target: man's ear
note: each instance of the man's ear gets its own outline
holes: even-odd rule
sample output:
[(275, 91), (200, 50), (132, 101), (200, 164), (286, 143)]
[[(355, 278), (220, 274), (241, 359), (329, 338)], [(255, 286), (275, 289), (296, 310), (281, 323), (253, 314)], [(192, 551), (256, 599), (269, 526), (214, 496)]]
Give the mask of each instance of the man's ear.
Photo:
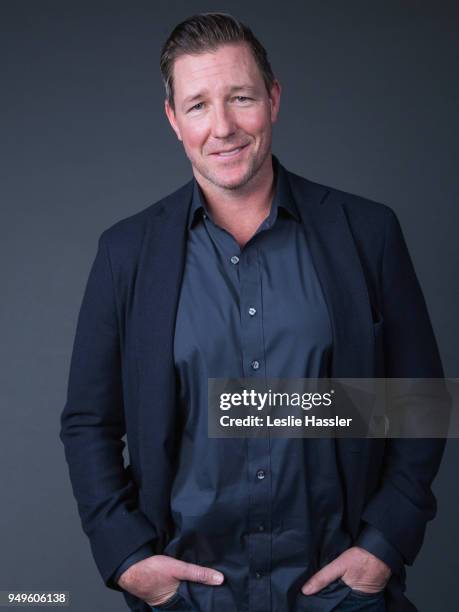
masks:
[(276, 122), (280, 107), (281, 90), (282, 91), (280, 83), (277, 79), (275, 79), (271, 88), (270, 97), (269, 95), (271, 110), (271, 122), (274, 123)]
[(176, 134), (177, 137), (181, 142), (182, 140), (179, 128), (176, 120), (175, 113), (171, 106), (170, 105), (168, 100), (166, 98), (165, 103), (165, 112), (171, 126)]

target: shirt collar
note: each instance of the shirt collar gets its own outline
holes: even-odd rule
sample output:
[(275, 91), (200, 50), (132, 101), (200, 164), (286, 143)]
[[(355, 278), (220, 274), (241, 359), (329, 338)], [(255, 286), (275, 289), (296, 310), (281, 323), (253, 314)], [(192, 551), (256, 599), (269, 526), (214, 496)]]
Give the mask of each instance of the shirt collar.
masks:
[[(276, 187), (271, 209), (267, 222), (270, 226), (275, 220), (279, 211), (287, 213), (298, 222), (300, 221), (298, 210), (292, 194), (286, 171), (275, 156), (272, 155), (273, 170)], [(204, 195), (196, 179), (193, 179), (193, 191), (188, 224), (188, 229), (192, 229), (205, 214), (211, 218), (208, 210)]]

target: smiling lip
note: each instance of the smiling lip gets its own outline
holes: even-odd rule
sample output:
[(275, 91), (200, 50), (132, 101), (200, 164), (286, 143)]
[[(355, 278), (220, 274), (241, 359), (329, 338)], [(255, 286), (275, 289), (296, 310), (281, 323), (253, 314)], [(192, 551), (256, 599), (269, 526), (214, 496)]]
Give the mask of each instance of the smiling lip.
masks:
[(227, 158), (233, 157), (239, 154), (239, 152), (243, 150), (248, 145), (242, 145), (242, 146), (226, 150), (219, 151), (211, 154), (213, 155), (224, 158), (229, 157)]

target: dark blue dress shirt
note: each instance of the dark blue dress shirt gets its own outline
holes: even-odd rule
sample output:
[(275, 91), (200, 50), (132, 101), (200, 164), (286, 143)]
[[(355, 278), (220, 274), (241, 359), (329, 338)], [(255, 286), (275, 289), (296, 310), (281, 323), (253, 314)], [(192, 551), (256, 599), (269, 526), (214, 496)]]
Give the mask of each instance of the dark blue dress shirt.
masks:
[[(269, 215), (242, 249), (231, 234), (213, 222), (200, 189), (196, 181), (188, 223), (187, 255), (177, 314), (174, 344), (174, 357), (180, 388), (182, 427), (179, 461), (171, 497), (171, 510), (176, 532), (163, 553), (191, 562), (216, 568), (225, 574), (225, 585), (215, 587), (186, 582), (187, 598), (203, 610), (236, 610), (242, 601), (250, 601), (250, 611), (297, 610), (301, 586), (306, 579), (353, 544), (342, 525), (343, 500), (334, 439), (263, 438), (209, 439), (207, 432), (207, 378), (278, 378), (320, 377), (328, 375), (332, 348), (332, 333), (327, 309), (295, 203), (283, 168), (273, 156), (276, 190)], [(401, 566), (401, 557), (374, 527), (366, 526), (357, 544), (378, 555), (395, 571)], [(153, 546), (145, 545), (125, 560), (114, 575), (115, 580), (133, 563), (154, 554)]]

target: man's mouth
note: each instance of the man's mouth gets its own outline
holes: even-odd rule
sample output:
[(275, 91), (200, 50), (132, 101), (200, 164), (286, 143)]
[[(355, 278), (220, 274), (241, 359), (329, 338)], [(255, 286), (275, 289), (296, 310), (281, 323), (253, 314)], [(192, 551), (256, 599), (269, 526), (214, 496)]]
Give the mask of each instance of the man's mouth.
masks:
[(242, 146), (229, 149), (223, 150), (213, 153), (213, 155), (220, 157), (233, 157), (235, 156), (247, 146), (248, 145), (242, 145)]

